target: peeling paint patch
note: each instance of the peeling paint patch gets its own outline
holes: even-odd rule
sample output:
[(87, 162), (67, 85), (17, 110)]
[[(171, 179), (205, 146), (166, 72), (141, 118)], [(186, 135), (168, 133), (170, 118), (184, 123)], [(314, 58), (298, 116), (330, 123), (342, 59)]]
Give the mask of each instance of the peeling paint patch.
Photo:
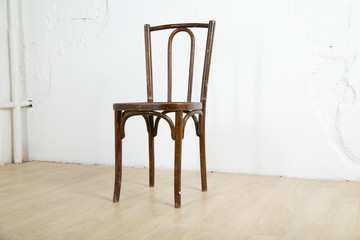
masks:
[(67, 53), (86, 46), (94, 42), (101, 34), (108, 20), (108, 4), (107, 0), (55, 0), (52, 8), (46, 15), (44, 19), (47, 28), (43, 31), (40, 38), (34, 41), (29, 42), (25, 42), (24, 51), (25, 60), (24, 65), (27, 87), (28, 97), (34, 100), (35, 106), (39, 104), (46, 99), (50, 92), (54, 58), (60, 54)]
[(314, 111), (326, 134), (330, 143), (343, 159), (360, 165), (360, 156), (356, 156), (344, 140), (340, 125), (342, 117), (342, 110), (344, 106), (356, 108), (357, 93), (356, 89), (349, 83), (348, 75), (350, 70), (357, 59), (360, 43), (360, 6), (356, 0), (295, 0), (295, 19), (298, 25), (314, 45), (316, 52), (314, 56), (314, 69), (312, 77), (310, 81), (310, 86)]

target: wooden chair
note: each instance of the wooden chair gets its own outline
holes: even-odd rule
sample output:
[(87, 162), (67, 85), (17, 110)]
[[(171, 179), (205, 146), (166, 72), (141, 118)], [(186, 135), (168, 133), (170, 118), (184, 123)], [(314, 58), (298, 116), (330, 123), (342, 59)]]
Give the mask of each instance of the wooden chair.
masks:
[[(205, 150), (205, 119), (207, 90), (213, 41), (215, 24), (215, 21), (211, 20), (208, 24), (202, 23), (175, 24), (155, 26), (151, 27), (148, 23), (144, 26), (145, 38), (146, 71), (147, 83), (147, 102), (131, 103), (114, 103), (113, 107), (115, 115), (115, 178), (113, 202), (119, 202), (122, 173), (122, 140), (125, 136), (124, 127), (127, 119), (133, 116), (140, 115), (144, 117), (147, 126), (149, 146), (149, 185), (154, 187), (154, 138), (157, 134), (157, 130), (160, 119), (164, 119), (170, 126), (171, 130), (171, 136), (175, 143), (174, 182), (174, 186), (175, 208), (181, 208), (181, 155), (185, 124), (189, 118), (193, 118), (196, 129), (196, 133), (199, 138), (200, 152), (201, 178), (202, 191), (207, 191), (206, 167)], [(168, 41), (168, 85), (167, 102), (153, 102), (153, 85), (152, 66), (151, 43), (151, 33), (155, 31), (165, 30), (166, 29), (175, 29), (171, 34)], [(175, 35), (180, 32), (185, 32), (189, 34), (191, 41), (187, 102), (172, 102), (172, 42)], [(200, 101), (196, 102), (191, 101), (193, 76), (195, 41), (194, 33), (188, 28), (203, 28), (207, 29), (207, 38), (201, 88)], [(167, 114), (172, 112), (175, 113), (175, 125)]]

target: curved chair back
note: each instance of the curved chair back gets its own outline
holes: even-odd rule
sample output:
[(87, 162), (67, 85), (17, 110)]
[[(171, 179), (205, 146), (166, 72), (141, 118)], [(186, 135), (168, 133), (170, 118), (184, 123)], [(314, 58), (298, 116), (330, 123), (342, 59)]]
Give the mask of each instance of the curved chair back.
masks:
[(213, 41), (215, 24), (214, 19), (205, 24), (201, 23), (173, 24), (156, 26), (150, 26), (149, 24), (145, 24), (144, 28), (145, 38), (145, 47), (146, 65), (147, 87), (147, 96), (148, 102), (153, 102), (153, 83), (152, 64), (151, 41), (151, 32), (170, 29), (175, 29), (170, 35), (168, 41), (168, 57), (167, 61), (168, 75), (167, 102), (172, 102), (172, 43), (174, 38), (177, 33), (181, 32), (185, 32), (189, 34), (191, 42), (190, 55), (189, 72), (188, 83), (187, 102), (191, 102), (192, 90), (193, 76), (194, 62), (195, 42), (195, 38), (193, 32), (188, 28), (204, 28), (208, 29), (203, 71), (202, 78), (200, 101), (203, 103), (203, 108), (205, 111), (206, 102), (207, 90), (209, 75), (211, 58)]

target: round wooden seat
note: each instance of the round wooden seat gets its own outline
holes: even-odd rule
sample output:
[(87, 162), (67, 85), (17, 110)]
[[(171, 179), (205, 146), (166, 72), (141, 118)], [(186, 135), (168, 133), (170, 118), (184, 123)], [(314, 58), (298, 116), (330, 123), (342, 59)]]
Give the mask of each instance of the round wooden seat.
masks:
[(159, 110), (166, 111), (185, 111), (200, 110), (203, 108), (201, 102), (134, 102), (130, 103), (114, 103), (113, 105), (113, 109), (117, 111), (153, 111)]

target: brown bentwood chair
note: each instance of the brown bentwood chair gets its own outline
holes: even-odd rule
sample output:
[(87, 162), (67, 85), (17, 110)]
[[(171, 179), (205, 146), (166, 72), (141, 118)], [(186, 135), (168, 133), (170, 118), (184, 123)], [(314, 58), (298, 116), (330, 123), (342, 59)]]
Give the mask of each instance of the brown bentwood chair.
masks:
[[(174, 186), (175, 208), (181, 208), (181, 155), (185, 124), (190, 117), (194, 120), (196, 133), (199, 138), (200, 152), (201, 179), (202, 191), (207, 191), (206, 167), (205, 150), (205, 124), (206, 102), (207, 90), (213, 41), (215, 25), (215, 21), (211, 20), (208, 24), (202, 23), (175, 24), (156, 26), (151, 27), (148, 23), (144, 26), (145, 38), (146, 71), (147, 83), (147, 102), (139, 103), (117, 103), (113, 104), (115, 116), (115, 178), (113, 202), (119, 202), (122, 173), (122, 140), (125, 136), (124, 127), (127, 119), (133, 116), (140, 115), (144, 117), (147, 127), (149, 143), (149, 185), (154, 187), (154, 138), (157, 134), (157, 130), (160, 119), (164, 119), (170, 126), (171, 130), (171, 136), (175, 143), (174, 180)], [(171, 34), (168, 41), (168, 83), (167, 102), (153, 102), (153, 85), (152, 66), (151, 43), (151, 32), (157, 31), (166, 29), (175, 29)], [(172, 102), (172, 42), (175, 35), (180, 32), (188, 32), (191, 41), (189, 75), (188, 82), (187, 102)], [(203, 28), (207, 29), (207, 38), (205, 55), (201, 87), (200, 102), (191, 102), (194, 60), (195, 44), (195, 38), (193, 32), (188, 28)], [(169, 113), (175, 113), (175, 125), (167, 114)]]

